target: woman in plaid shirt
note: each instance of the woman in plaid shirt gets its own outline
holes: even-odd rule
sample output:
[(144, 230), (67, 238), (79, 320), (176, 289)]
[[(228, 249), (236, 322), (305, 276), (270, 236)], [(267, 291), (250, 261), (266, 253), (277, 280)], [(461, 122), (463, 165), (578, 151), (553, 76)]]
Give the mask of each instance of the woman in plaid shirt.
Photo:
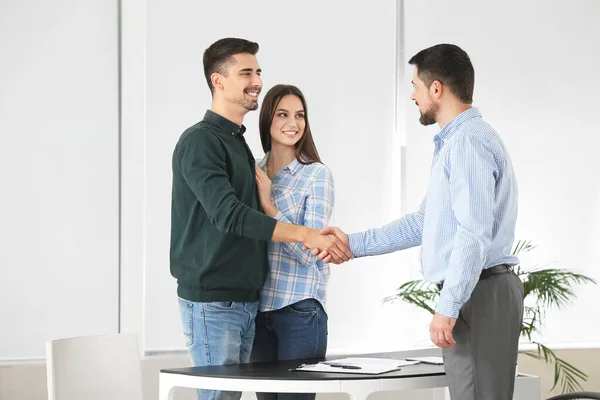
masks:
[[(259, 124), (262, 147), (266, 154), (256, 167), (256, 180), (261, 204), (265, 213), (279, 221), (321, 229), (327, 226), (334, 206), (334, 184), (330, 170), (322, 164), (311, 134), (304, 95), (297, 87), (289, 85), (277, 85), (268, 91), (262, 103)], [(256, 333), (251, 361), (267, 361), (324, 357), (327, 346), (327, 315), (325, 311), (326, 289), (329, 276), (329, 267), (308, 251), (302, 251), (302, 243), (284, 243), (268, 242), (269, 270), (260, 298), (260, 306), (256, 321)], [(283, 397), (297, 399), (314, 399), (314, 394), (263, 394), (258, 394), (259, 400)]]

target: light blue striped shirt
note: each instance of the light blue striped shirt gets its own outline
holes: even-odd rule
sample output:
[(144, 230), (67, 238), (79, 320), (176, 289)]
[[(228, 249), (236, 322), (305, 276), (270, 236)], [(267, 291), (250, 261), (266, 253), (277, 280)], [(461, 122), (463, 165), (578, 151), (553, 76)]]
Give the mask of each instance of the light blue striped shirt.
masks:
[[(269, 270), (265, 283), (260, 294), (260, 311), (276, 310), (305, 299), (313, 298), (319, 301), (325, 309), (327, 283), (330, 275), (329, 265), (319, 260), (308, 251), (302, 251), (302, 243), (290, 243), (268, 242)], [(308, 165), (304, 165), (295, 160), (278, 172), (272, 181), (271, 200), (279, 210), (274, 218), (279, 221), (321, 229), (327, 226), (332, 214), (334, 203), (334, 185), (331, 171), (324, 165), (317, 162)], [(265, 172), (269, 153), (258, 164)]]
[(382, 227), (349, 235), (350, 248), (355, 257), (377, 255), (421, 245), (421, 261), (424, 278), (431, 283), (444, 283), (436, 311), (445, 316), (457, 318), (460, 308), (469, 299), (483, 269), (505, 263), (513, 266), (518, 263), (517, 257), (511, 255), (517, 214), (517, 184), (511, 161), (503, 143), (496, 131), (482, 119), (479, 110), (472, 107), (457, 116), (442, 129), (434, 138), (435, 149), (427, 195), (418, 210)]

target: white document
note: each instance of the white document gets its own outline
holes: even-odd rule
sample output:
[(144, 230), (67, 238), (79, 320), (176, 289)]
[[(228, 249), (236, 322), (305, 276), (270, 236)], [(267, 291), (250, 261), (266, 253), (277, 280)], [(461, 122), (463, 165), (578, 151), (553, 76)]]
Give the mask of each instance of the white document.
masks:
[(317, 364), (304, 364), (293, 370), (302, 371), (318, 372), (341, 373), (368, 374), (379, 374), (398, 370), (402, 367), (417, 364), (418, 361), (399, 360), (378, 358), (346, 358), (321, 362)]

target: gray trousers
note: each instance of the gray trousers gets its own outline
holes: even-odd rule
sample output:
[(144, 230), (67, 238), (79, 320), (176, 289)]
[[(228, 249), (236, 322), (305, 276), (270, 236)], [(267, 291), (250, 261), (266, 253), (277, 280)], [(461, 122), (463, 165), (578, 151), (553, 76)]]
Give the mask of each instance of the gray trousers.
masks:
[(512, 400), (513, 396), (518, 350), (518, 345), (524, 309), (524, 291), (522, 282), (514, 273), (508, 272), (491, 276), (478, 282), (469, 300), (461, 309), (453, 331), (453, 337), (456, 343), (452, 349), (443, 349), (444, 362), (450, 394), (452, 400)]

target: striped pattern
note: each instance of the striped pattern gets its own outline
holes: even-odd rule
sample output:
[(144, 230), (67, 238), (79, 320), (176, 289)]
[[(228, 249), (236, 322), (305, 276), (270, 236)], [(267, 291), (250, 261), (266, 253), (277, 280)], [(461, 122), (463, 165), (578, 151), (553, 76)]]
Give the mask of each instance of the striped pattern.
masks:
[[(305, 299), (313, 298), (319, 301), (325, 309), (327, 283), (330, 273), (328, 265), (319, 260), (308, 251), (303, 251), (301, 243), (283, 243), (269, 242), (268, 247), (269, 263), (270, 269), (260, 295), (260, 311), (276, 310)], [(321, 229), (327, 225), (332, 214), (334, 203), (334, 185), (331, 172), (327, 167), (319, 163), (304, 165), (295, 160), (276, 174), (272, 182), (271, 199), (279, 211), (274, 218), (279, 221)], [(257, 164), (265, 171), (269, 153)]]
[(446, 316), (456, 318), (462, 305), (469, 299), (483, 269), (504, 263), (514, 265), (518, 263), (518, 259), (511, 254), (517, 215), (517, 184), (511, 161), (503, 143), (495, 130), (483, 120), (478, 109), (470, 107), (446, 125), (434, 138), (435, 148), (428, 191), (418, 211), (407, 215), (382, 227), (350, 235), (350, 246), (355, 257), (378, 255), (415, 246), (422, 244), (421, 259), (424, 278), (433, 283), (444, 283), (436, 311)]

